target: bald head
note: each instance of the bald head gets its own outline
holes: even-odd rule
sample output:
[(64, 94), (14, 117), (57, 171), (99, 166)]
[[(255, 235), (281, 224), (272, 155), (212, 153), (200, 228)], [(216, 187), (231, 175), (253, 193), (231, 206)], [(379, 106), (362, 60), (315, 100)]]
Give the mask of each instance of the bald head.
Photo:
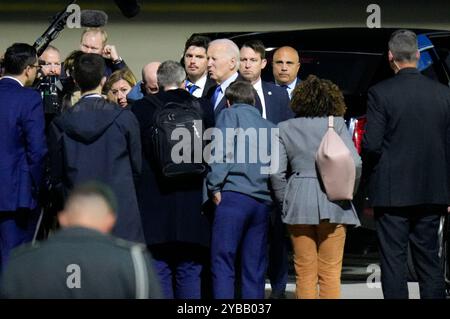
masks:
[(222, 83), (232, 76), (239, 68), (239, 59), (240, 55), (238, 46), (232, 41), (228, 39), (218, 39), (213, 41), (209, 44), (207, 52), (208, 60), (208, 71), (211, 79), (215, 80), (218, 84)]
[(44, 51), (39, 58), (40, 63), (42, 66), (42, 73), (46, 76), (54, 76), (52, 75), (60, 76), (61, 74), (61, 59), (59, 50), (55, 47), (49, 45)]
[(273, 70), (273, 75), (277, 84), (286, 85), (292, 83), (297, 77), (300, 67), (300, 60), (299, 56), (298, 51), (293, 48), (288, 46), (284, 46), (276, 50), (273, 56), (273, 60), (272, 64)]
[(151, 62), (145, 65), (142, 70), (142, 79), (145, 90), (147, 94), (154, 94), (158, 93), (159, 89), (157, 82), (157, 71), (161, 63), (154, 61), (156, 62)]
[(59, 222), (62, 227), (83, 227), (93, 229), (106, 234), (112, 230), (116, 220), (114, 199), (110, 190), (96, 183), (90, 183), (76, 188), (74, 190), (69, 197), (66, 203), (63, 211), (59, 213), (58, 218)]

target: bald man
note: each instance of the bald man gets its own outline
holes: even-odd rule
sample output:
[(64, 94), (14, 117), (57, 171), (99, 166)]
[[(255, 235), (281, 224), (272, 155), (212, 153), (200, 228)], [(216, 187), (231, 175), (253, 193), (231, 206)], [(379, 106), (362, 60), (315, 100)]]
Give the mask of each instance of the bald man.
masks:
[(272, 66), (274, 79), (276, 84), (286, 88), (290, 98), (292, 97), (292, 92), (297, 84), (300, 80), (298, 77), (298, 73), (300, 69), (300, 58), (297, 50), (288, 46), (284, 46), (279, 48), (274, 52)]
[(218, 39), (210, 42), (207, 52), (208, 63), (207, 65), (210, 78), (215, 81), (217, 85), (211, 88), (208, 92), (207, 97), (210, 101), (216, 118), (221, 111), (226, 108), (226, 99), (224, 94), (227, 87), (233, 82), (237, 80), (239, 76), (238, 72), (239, 68), (240, 54), (239, 47), (232, 41), (228, 39)]
[(44, 76), (58, 76), (58, 78), (61, 74), (61, 61), (60, 52), (56, 47), (49, 45), (44, 51), (39, 58), (39, 62), (42, 66), (41, 71)]
[(134, 101), (142, 99), (146, 95), (150, 95), (158, 93), (159, 89), (157, 81), (157, 71), (161, 63), (156, 61), (146, 64), (142, 69), (142, 80), (138, 82), (128, 94), (127, 97), (128, 101), (132, 103)]
[(152, 267), (152, 261), (144, 246), (116, 239), (108, 235), (114, 226), (116, 219), (116, 205), (115, 200), (110, 189), (97, 183), (92, 182), (76, 187), (73, 191), (66, 202), (64, 210), (57, 216), (62, 229), (52, 236), (45, 242), (30, 246), (23, 246), (16, 250), (2, 277), (1, 296), (7, 298), (65, 298), (98, 299), (96, 298), (128, 299), (161, 298), (160, 289)]

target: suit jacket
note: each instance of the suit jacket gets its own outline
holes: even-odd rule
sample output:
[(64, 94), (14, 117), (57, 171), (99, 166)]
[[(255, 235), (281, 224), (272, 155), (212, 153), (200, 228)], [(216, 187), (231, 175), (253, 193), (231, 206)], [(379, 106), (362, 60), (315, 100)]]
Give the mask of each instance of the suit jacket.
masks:
[[(10, 261), (3, 274), (1, 288), (1, 296), (5, 298), (70, 299), (97, 299), (101, 298), (116, 299), (133, 299), (137, 297), (137, 292), (143, 293), (142, 298), (158, 298), (162, 297), (157, 277), (154, 271), (151, 258), (144, 246), (118, 239), (101, 233), (92, 229), (79, 227), (71, 227), (60, 230), (44, 242), (33, 245), (24, 245), (14, 251)], [(79, 279), (80, 287), (69, 288), (66, 283), (76, 283), (76, 273), (80, 274)], [(139, 250), (138, 258), (133, 258), (131, 250)], [(144, 273), (140, 273), (134, 265), (133, 259)], [(76, 268), (69, 268), (68, 265), (79, 265), (78, 273)]]
[(37, 204), (37, 195), (41, 182), (43, 170), (43, 160), (47, 150), (45, 135), (45, 123), (42, 100), (40, 94), (32, 89), (23, 87), (13, 79), (5, 78), (0, 81), (0, 199), (0, 211), (14, 211), (20, 208), (35, 208)]
[[(319, 224), (321, 220), (326, 219), (331, 223), (359, 225), (359, 219), (350, 201), (342, 201), (330, 202), (318, 177), (315, 162), (315, 154), (328, 128), (328, 117), (318, 117), (310, 118), (300, 117), (279, 123), (279, 169), (271, 177), (272, 186), (278, 203), (282, 204), (282, 221), (287, 224)], [(361, 174), (361, 160), (356, 150), (344, 121), (343, 117), (334, 117), (334, 123), (335, 131), (341, 138), (352, 154), (356, 168), (356, 179), (358, 180)], [(293, 173), (289, 174), (289, 168)]]
[[(217, 120), (218, 115), (221, 111), (227, 107), (226, 102), (226, 98), (224, 95), (222, 98), (215, 109), (214, 109), (214, 105), (211, 100), (214, 95), (216, 87), (217, 87), (217, 83), (216, 83), (212, 86), (211, 86), (206, 95), (205, 98), (210, 104), (212, 109), (214, 110), (214, 114), (214, 115)], [(246, 80), (241, 77), (239, 74), (235, 81), (244, 80)]]
[[(155, 111), (168, 102), (176, 102), (181, 103), (196, 98), (191, 96), (188, 91), (180, 89), (165, 91), (161, 91), (154, 95), (147, 96), (132, 105), (132, 110), (139, 122), (144, 153), (143, 160), (142, 175), (137, 187), (138, 200), (141, 213), (146, 241), (147, 245), (164, 244), (173, 242), (196, 244), (205, 247), (209, 247), (210, 231), (208, 216), (202, 214), (202, 198), (203, 176), (192, 176), (188, 178), (166, 178), (161, 174), (161, 170), (153, 159), (154, 155), (151, 139)], [(214, 124), (214, 117), (210, 104), (199, 98), (203, 111), (203, 130)]]
[(446, 205), (450, 203), (449, 190), (448, 164), (450, 160), (448, 133), (450, 126), (450, 89), (443, 85), (424, 76), (415, 68), (406, 68), (399, 71), (395, 76), (376, 85), (369, 90), (368, 97), (367, 126), (363, 141), (363, 149), (364, 169), (370, 178), (369, 187), (369, 194), (373, 207), (398, 207), (425, 204), (441, 204)]
[[(290, 108), (290, 101), (289, 96), (286, 90), (272, 83), (268, 82), (262, 81), (262, 88), (264, 96), (266, 111), (266, 119), (270, 121), (275, 124), (289, 119), (294, 117), (295, 115)], [(258, 94), (256, 103), (262, 108), (260, 100)]]
[(215, 88), (216, 84), (217, 86), (216, 82), (208, 77), (206, 81), (205, 86), (202, 93), (202, 97), (206, 97), (210, 89), (213, 87)]

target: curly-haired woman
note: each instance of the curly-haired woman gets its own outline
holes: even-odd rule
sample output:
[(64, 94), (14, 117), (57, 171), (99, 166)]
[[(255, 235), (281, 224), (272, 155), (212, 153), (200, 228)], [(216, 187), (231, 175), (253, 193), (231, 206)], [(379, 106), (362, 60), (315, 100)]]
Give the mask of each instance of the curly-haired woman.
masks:
[[(293, 245), (296, 276), (296, 298), (340, 298), (340, 278), (347, 225), (360, 225), (357, 215), (350, 201), (329, 202), (318, 175), (315, 164), (315, 154), (328, 127), (328, 116), (334, 116), (334, 128), (352, 153), (357, 170), (356, 177), (359, 178), (361, 170), (361, 161), (353, 144), (343, 118), (346, 108), (343, 96), (337, 85), (328, 80), (320, 79), (311, 74), (306, 80), (301, 82), (293, 92), (291, 107), (296, 114), (296, 118), (279, 123), (280, 157), (279, 170), (270, 177), (277, 201), (282, 205), (282, 218), (288, 229)], [(288, 167), (292, 168), (288, 174)]]

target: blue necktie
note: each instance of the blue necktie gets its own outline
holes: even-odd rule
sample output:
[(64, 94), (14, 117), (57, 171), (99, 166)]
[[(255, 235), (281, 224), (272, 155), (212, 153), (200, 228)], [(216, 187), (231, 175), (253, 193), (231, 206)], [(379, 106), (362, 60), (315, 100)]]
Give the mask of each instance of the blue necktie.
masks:
[(221, 87), (222, 86), (218, 85), (215, 90), (214, 94), (212, 98), (212, 103), (215, 109), (216, 102), (219, 95), (222, 91)]
[(198, 86), (191, 82), (187, 80), (186, 81), (186, 87), (191, 95), (193, 94), (195, 90), (199, 88)]

